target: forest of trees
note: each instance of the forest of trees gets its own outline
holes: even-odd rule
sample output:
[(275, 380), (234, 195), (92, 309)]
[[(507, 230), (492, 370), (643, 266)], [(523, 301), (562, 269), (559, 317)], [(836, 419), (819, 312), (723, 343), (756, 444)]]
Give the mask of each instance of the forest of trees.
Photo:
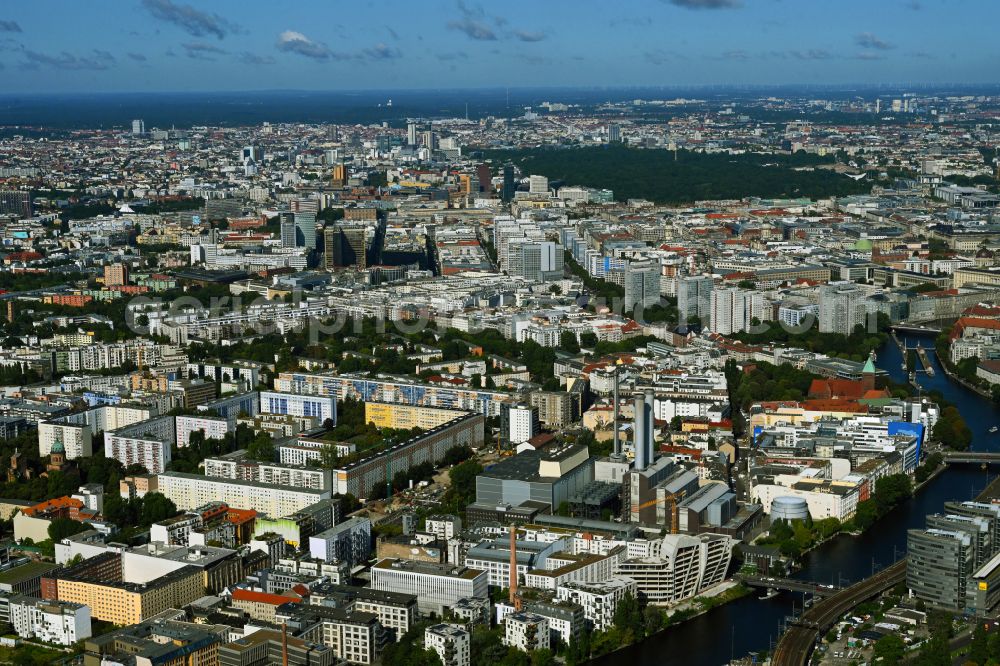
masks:
[(751, 196), (778, 198), (785, 197), (821, 198), (870, 192), (871, 185), (822, 169), (799, 171), (795, 169), (833, 163), (833, 157), (822, 157), (801, 152), (791, 155), (749, 153), (740, 155), (698, 153), (682, 150), (676, 152), (665, 150), (637, 149), (620, 146), (597, 147), (558, 149), (550, 148), (510, 151), (487, 151), (485, 156), (498, 162), (511, 161), (520, 167), (523, 173), (545, 175), (551, 180), (561, 180), (568, 184), (612, 189), (617, 199), (642, 198), (659, 203), (678, 204), (701, 200), (741, 198)]
[(859, 324), (849, 336), (838, 333), (820, 333), (816, 322), (806, 330), (798, 333), (790, 331), (776, 322), (764, 322), (766, 330), (760, 333), (740, 332), (730, 337), (752, 344), (779, 343), (804, 349), (814, 352), (860, 362), (866, 359), (870, 353), (883, 345), (888, 339), (889, 318), (880, 312), (877, 317), (877, 331), (868, 332), (865, 327)]
[(746, 409), (755, 401), (772, 400), (801, 400), (807, 395), (810, 384), (817, 376), (809, 372), (797, 369), (791, 364), (774, 365), (766, 363), (757, 363), (752, 371), (739, 374), (737, 386), (730, 388), (735, 407)]

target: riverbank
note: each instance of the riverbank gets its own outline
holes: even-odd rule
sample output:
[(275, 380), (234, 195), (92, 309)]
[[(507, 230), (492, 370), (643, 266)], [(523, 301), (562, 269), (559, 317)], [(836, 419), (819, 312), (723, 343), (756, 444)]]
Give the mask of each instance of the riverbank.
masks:
[(992, 394), (985, 389), (972, 383), (957, 375), (949, 368), (947, 362), (939, 358), (938, 363), (944, 374), (951, 380), (961, 385), (967, 389), (979, 395), (984, 398), (992, 400)]
[[(715, 609), (748, 596), (752, 589), (735, 580), (728, 580), (706, 590), (699, 596), (681, 602), (669, 608), (670, 613), (664, 626), (656, 632), (646, 635), (642, 639), (621, 645), (613, 650), (592, 656), (589, 660), (582, 663), (588, 666), (595, 664), (625, 650), (641, 647), (645, 643), (658, 639), (662, 635), (671, 630), (681, 627), (686, 623), (697, 619)], [(653, 606), (667, 611), (665, 608)]]

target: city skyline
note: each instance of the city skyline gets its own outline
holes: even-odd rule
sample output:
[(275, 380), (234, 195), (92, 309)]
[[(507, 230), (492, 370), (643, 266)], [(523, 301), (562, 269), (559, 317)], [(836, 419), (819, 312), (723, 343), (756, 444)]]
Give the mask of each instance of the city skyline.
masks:
[[(530, 4), (516, 0), (500, 11), (487, 4), (450, 0), (429, 3), (424, 11), (365, 3), (346, 5), (306, 2), (278, 8), (258, 2), (185, 3), (180, 0), (140, 0), (108, 6), (52, 1), (5, 7), (0, 14), (0, 61), (8, 93), (32, 93), (263, 90), (285, 89), (330, 90), (473, 88), (496, 86), (681, 86), (714, 85), (995, 83), (995, 56), (981, 45), (990, 43), (988, 28), (1000, 15), (1000, 6), (981, 0), (960, 2), (893, 0), (875, 6), (855, 0), (831, 8), (824, 3), (789, 3), (771, 0), (659, 0), (629, 5), (614, 13), (598, 2)], [(982, 18), (974, 22), (952, 20), (957, 12)]]

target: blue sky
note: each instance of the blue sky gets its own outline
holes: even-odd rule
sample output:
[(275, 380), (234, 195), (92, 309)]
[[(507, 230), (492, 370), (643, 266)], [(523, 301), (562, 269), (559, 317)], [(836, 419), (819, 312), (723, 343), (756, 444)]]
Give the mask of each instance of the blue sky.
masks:
[(1000, 19), (998, 0), (599, 0), (409, 1), (287, 0), (26, 0), (0, 3), (0, 92), (175, 91), (310, 89), (316, 90), (522, 86), (581, 86), (824, 83), (996, 83), (1000, 77), (1000, 48), (994, 34)]

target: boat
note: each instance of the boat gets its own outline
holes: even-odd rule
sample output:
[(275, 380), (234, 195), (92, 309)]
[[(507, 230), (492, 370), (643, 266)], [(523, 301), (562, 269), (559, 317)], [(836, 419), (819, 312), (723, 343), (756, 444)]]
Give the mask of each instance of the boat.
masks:
[(991, 433), (996, 433), (1000, 428), (997, 427), (999, 426), (994, 426), (989, 429), (990, 434)]

